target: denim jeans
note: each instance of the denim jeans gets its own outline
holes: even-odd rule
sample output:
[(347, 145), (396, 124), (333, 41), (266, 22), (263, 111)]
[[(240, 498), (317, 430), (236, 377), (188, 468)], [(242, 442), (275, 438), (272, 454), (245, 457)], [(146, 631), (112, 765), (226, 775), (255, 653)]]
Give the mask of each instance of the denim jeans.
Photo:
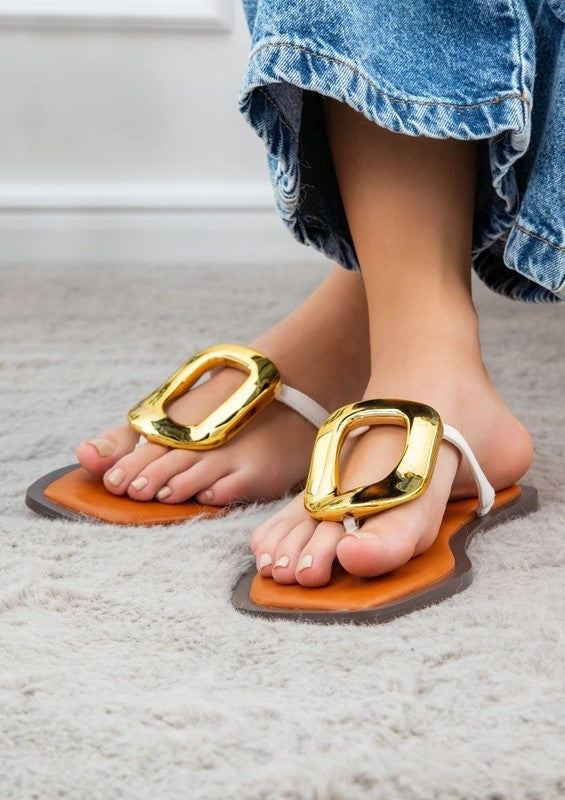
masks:
[(278, 213), (297, 239), (353, 270), (359, 267), (340, 196), (323, 123), (322, 95), (341, 100), (385, 129), (413, 136), (480, 140), (472, 264), (480, 277), (494, 290), (521, 300), (556, 301), (565, 296), (565, 0), (320, 0), (242, 0), (253, 40), (240, 97), (240, 110), (265, 143)]

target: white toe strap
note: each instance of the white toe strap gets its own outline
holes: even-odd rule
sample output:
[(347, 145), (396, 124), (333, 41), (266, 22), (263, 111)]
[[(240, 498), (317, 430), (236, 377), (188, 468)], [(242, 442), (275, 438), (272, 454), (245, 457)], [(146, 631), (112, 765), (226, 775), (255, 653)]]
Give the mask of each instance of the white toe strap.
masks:
[(443, 424), (443, 436), (444, 440), (452, 444), (459, 449), (463, 456), (467, 459), (477, 486), (479, 501), (479, 506), (476, 511), (477, 516), (484, 516), (491, 510), (495, 497), (495, 490), (490, 484), (486, 477), (468, 443), (459, 431), (449, 425)]
[(324, 421), (329, 417), (329, 412), (307, 395), (298, 390), (283, 384), (281, 390), (276, 399), (291, 408), (302, 416), (307, 420), (317, 429), (321, 426)]

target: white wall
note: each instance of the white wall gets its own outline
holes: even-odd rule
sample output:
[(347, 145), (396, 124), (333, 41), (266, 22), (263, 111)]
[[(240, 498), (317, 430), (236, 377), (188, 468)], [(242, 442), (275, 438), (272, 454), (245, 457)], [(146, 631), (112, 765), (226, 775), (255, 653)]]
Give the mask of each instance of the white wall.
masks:
[(176, 263), (189, 261), (302, 260), (316, 256), (295, 243), (274, 214), (262, 144), (239, 115), (236, 99), (244, 71), (249, 35), (238, 1), (231, 0), (0, 0), (0, 259), (0, 263)]

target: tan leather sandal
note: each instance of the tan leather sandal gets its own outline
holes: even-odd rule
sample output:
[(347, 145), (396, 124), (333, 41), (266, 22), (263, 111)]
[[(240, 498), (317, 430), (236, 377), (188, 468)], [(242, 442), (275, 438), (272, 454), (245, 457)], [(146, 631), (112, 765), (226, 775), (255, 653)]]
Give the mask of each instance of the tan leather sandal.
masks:
[[(287, 404), (318, 428), (329, 413), (312, 399), (298, 390), (283, 384), (279, 372), (271, 360), (254, 350), (238, 345), (218, 345), (195, 354), (150, 395), (129, 411), (128, 419), (133, 428), (140, 433), (143, 439), (169, 447), (196, 450), (206, 450), (220, 447), (235, 436), (274, 400)], [(106, 490), (100, 477), (92, 475), (79, 465), (73, 464), (51, 472), (39, 479), (27, 490), (26, 503), (33, 511), (48, 517), (75, 520), (87, 518), (124, 525), (149, 525), (178, 523), (199, 514), (209, 516), (225, 513), (226, 508), (205, 505), (192, 501), (176, 504), (136, 501), (126, 496), (114, 496)], [(206, 373), (223, 367), (232, 367), (248, 373), (248, 377), (240, 387), (204, 420), (194, 425), (180, 425), (166, 414), (166, 406), (187, 392)]]
[[(473, 535), (509, 518), (525, 515), (537, 510), (537, 491), (531, 487), (514, 485), (498, 492), (494, 491), (463, 436), (451, 426), (442, 423), (438, 414), (430, 407), (414, 402), (394, 400), (373, 400), (352, 404), (337, 410), (320, 427), (315, 443), (305, 491), (305, 508), (316, 519), (342, 522), (346, 533), (354, 532), (362, 519), (414, 499), (424, 492), (431, 479), (442, 439), (457, 447), (468, 462), (477, 486), (477, 498), (449, 501), (436, 541), (429, 549), (395, 570), (375, 578), (360, 578), (349, 574), (338, 564), (334, 565), (330, 582), (324, 587), (308, 588), (297, 584), (282, 585), (257, 573), (254, 567), (242, 576), (232, 592), (232, 602), (239, 611), (266, 617), (329, 623), (336, 622), (380, 623), (440, 601), (466, 588), (472, 582), (472, 566), (466, 552), (466, 546)], [(406, 426), (407, 436), (403, 454), (396, 468), (380, 482), (341, 493), (339, 487), (339, 458), (347, 436), (363, 434), (371, 424), (398, 424)]]

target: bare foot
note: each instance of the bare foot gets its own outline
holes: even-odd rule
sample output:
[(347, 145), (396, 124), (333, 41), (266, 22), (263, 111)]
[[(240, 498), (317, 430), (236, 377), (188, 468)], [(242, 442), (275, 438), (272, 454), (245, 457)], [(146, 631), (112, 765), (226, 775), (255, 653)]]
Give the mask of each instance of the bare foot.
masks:
[[(327, 131), (343, 203), (364, 279), (370, 325), (371, 375), (364, 398), (416, 400), (436, 408), (444, 422), (456, 427), (466, 438), (491, 484), (498, 490), (516, 482), (528, 468), (533, 455), (529, 434), (505, 405), (494, 388), (482, 362), (476, 313), (472, 301), (470, 268), (477, 167), (477, 143), (406, 136), (381, 129), (344, 104), (329, 100), (325, 105)], [(397, 568), (430, 546), (437, 534), (449, 497), (475, 496), (476, 492), (469, 470), (451, 445), (443, 443), (429, 487), (418, 499), (366, 519), (357, 535), (345, 535), (342, 524), (314, 521), (304, 510), (299, 497), (253, 533), (251, 546), (261, 573), (280, 582), (319, 586), (329, 581), (332, 563), (336, 557), (347, 571), (358, 576), (375, 576)], [(399, 428), (379, 426), (353, 441), (341, 482), (344, 489), (364, 486), (382, 478), (397, 464), (405, 436)]]
[[(436, 536), (449, 498), (476, 496), (475, 484), (467, 464), (452, 445), (444, 443), (441, 447), (433, 477), (425, 493), (416, 500), (366, 519), (357, 534), (346, 535), (340, 523), (314, 521), (304, 510), (302, 496), (296, 497), (280, 512), (253, 532), (251, 546), (261, 575), (273, 577), (279, 583), (297, 583), (312, 587), (324, 585), (329, 581), (333, 562), (336, 557), (346, 570), (355, 575), (369, 577), (392, 571), (431, 546)], [(453, 347), (439, 343), (436, 352), (409, 360), (400, 367), (381, 358), (365, 393), (365, 398), (398, 398), (416, 400), (435, 407), (444, 421), (460, 430), (471, 446), (489, 480), (496, 490), (512, 485), (528, 470), (532, 457), (532, 444), (528, 432), (512, 414), (495, 390), (480, 360), (454, 358)], [(374, 428), (354, 441), (342, 472), (342, 488), (348, 489), (369, 484), (387, 475), (398, 464), (405, 438), (405, 430), (387, 425)]]
[[(91, 472), (101, 476), (108, 491), (116, 495), (126, 494), (139, 501), (159, 500), (168, 503), (180, 503), (191, 497), (208, 504), (223, 505), (238, 499), (269, 499), (281, 496), (305, 478), (316, 430), (313, 425), (281, 403), (273, 402), (234, 439), (216, 450), (204, 451), (175, 450), (149, 443), (134, 450), (139, 436), (127, 425), (120, 426), (80, 444), (77, 452), (80, 463)], [(354, 399), (360, 392), (368, 374), (368, 334), (364, 293), (360, 275), (336, 268), (306, 302), (292, 314), (253, 343), (252, 347), (270, 357), (277, 366), (285, 383), (307, 393), (329, 410)], [(195, 423), (204, 418), (238, 387), (244, 378), (243, 373), (226, 368), (173, 403), (168, 410), (171, 417), (184, 424)], [(355, 331), (349, 330), (351, 318), (356, 320)], [(347, 375), (340, 371), (341, 364), (347, 364)]]

